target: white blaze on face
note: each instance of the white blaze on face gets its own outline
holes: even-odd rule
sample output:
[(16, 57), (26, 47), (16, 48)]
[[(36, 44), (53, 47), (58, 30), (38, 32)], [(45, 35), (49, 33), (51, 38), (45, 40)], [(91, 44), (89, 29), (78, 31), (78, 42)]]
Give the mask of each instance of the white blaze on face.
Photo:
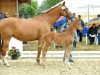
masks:
[(62, 6), (63, 11), (65, 8), (65, 6)]

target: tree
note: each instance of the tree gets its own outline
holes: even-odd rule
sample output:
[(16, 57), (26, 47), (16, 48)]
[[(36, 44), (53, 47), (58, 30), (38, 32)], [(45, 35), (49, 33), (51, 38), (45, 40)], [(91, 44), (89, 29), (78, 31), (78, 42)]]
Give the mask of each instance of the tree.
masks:
[(24, 3), (24, 4), (19, 5), (19, 12), (20, 16), (26, 18), (30, 18), (38, 14), (38, 5), (37, 0), (31, 0), (33, 1), (29, 4)]
[(44, 0), (39, 8), (39, 12), (46, 10), (50, 8), (58, 3), (62, 1), (63, 0)]

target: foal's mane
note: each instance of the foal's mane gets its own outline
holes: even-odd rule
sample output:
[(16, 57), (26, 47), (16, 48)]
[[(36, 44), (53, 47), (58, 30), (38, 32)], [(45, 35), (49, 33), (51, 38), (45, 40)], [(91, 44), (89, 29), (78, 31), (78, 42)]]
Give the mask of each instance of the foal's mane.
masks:
[(62, 1), (60, 2), (49, 9), (45, 10), (39, 13), (42, 13), (40, 14), (46, 13), (52, 10), (57, 7), (65, 1)]

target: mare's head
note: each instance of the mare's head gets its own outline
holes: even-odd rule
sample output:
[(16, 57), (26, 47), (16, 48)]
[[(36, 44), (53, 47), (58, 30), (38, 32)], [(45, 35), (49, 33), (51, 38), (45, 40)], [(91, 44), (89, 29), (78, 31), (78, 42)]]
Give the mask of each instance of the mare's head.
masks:
[[(60, 18), (60, 16), (64, 16), (68, 18), (69, 17), (72, 15), (71, 13), (65, 5), (65, 1), (63, 1), (59, 3), (54, 6), (45, 12), (51, 12), (51, 15), (54, 15), (55, 14), (59, 16)], [(44, 12), (46, 11), (42, 12), (42, 13), (46, 13)]]
[(76, 27), (76, 29), (82, 31), (82, 27), (78, 19), (74, 20), (73, 24), (74, 22), (74, 27)]
[(65, 1), (63, 1), (59, 6), (60, 11), (60, 15), (63, 16), (67, 17), (68, 18), (73, 15), (71, 13), (65, 5)]

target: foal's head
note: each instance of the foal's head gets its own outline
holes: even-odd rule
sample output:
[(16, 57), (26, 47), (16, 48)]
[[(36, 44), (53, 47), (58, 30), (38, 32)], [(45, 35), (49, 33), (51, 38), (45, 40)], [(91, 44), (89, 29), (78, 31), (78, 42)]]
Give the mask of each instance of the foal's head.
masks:
[(70, 17), (72, 14), (71, 13), (65, 5), (65, 0), (63, 3), (59, 5), (61, 13), (60, 11), (60, 15), (67, 17)]
[(74, 22), (74, 26), (75, 26), (77, 30), (82, 30), (82, 27), (78, 19), (77, 18)]

